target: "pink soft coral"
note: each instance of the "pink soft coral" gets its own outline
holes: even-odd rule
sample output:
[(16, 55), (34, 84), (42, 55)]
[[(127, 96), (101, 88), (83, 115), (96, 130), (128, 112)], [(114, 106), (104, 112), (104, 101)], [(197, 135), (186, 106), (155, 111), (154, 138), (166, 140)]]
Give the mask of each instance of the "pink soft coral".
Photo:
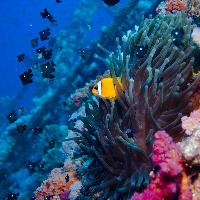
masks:
[[(53, 197), (59, 198), (61, 200), (68, 200), (68, 197), (70, 193), (69, 188), (74, 182), (78, 180), (76, 176), (76, 172), (72, 167), (71, 165), (67, 164), (65, 164), (63, 168), (57, 168), (53, 169), (49, 176), (48, 175), (48, 179), (43, 182), (43, 183), (40, 187), (36, 189), (35, 194), (36, 200), (44, 200), (44, 197), (47, 196), (51, 196), (51, 199), (53, 199)], [(69, 178), (69, 180), (67, 183), (65, 178), (68, 174)]]
[(156, 175), (152, 172), (151, 176), (152, 180), (150, 184), (149, 184), (144, 192), (140, 194), (136, 192), (131, 198), (131, 200), (147, 200), (145, 199), (152, 200), (169, 200), (173, 199), (176, 194), (179, 194), (179, 200), (188, 200), (192, 199), (192, 195), (189, 189), (187, 179), (180, 157), (180, 147), (172, 141), (172, 138), (164, 131), (159, 131), (155, 134), (154, 149), (152, 159), (155, 165), (159, 166), (159, 170)]

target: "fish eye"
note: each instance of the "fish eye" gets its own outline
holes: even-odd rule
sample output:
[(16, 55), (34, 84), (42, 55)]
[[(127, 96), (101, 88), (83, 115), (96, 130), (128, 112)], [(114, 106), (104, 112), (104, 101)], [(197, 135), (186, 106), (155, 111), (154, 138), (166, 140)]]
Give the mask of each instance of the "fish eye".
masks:
[(99, 88), (96, 86), (93, 88), (96, 90)]

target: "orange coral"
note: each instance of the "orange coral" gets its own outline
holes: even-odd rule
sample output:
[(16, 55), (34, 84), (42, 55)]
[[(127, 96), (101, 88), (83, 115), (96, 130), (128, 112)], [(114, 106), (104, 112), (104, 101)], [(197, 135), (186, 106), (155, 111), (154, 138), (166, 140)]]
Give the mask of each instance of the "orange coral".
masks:
[[(49, 175), (47, 180), (44, 181), (40, 187), (36, 189), (35, 194), (36, 200), (44, 200), (44, 197), (49, 196), (50, 196), (51, 200), (56, 197), (56, 199), (63, 199), (67, 200), (69, 198), (67, 198), (70, 192), (69, 189), (70, 185), (71, 185), (78, 180), (76, 175), (76, 171), (73, 169), (71, 165), (67, 164), (65, 164), (63, 168), (57, 168), (53, 169)], [(65, 177), (68, 175), (69, 176), (69, 180), (67, 183)], [(62, 196), (65, 194), (65, 197)]]
[(188, 179), (185, 168), (183, 168), (181, 179), (181, 187), (179, 193), (179, 200), (188, 200), (192, 199), (192, 196), (190, 190), (190, 184), (192, 182)]
[(187, 6), (188, 0), (165, 0), (165, 2), (161, 2), (161, 3), (156, 10), (158, 12), (164, 12), (164, 14), (166, 14), (170, 12), (173, 12), (174, 10), (181, 11)]

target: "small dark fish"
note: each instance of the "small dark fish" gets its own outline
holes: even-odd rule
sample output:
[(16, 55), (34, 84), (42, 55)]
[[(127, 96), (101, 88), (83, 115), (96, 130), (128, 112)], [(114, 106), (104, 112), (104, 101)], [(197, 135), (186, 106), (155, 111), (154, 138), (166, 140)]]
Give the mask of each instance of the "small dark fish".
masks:
[(32, 67), (32, 69), (38, 69), (38, 63), (36, 62), (31, 65)]
[(52, 60), (51, 63), (51, 64), (48, 62), (45, 64), (40, 65), (40, 66), (42, 73), (42, 77), (46, 78), (53, 79), (55, 76), (52, 74), (55, 70), (54, 66), (56, 66)]
[(87, 30), (89, 30), (89, 32), (92, 28), (92, 23), (88, 23), (90, 24), (87, 24)]
[(163, 81), (163, 77), (161, 77), (157, 79), (157, 82), (158, 84), (162, 82)]
[(183, 42), (182, 42), (184, 38), (184, 31), (182, 27), (180, 28), (178, 30), (178, 28), (174, 30), (172, 30), (172, 34), (173, 38), (172, 40), (174, 44), (175, 45), (179, 47), (182, 46), (184, 47), (185, 46)]
[(60, 0), (56, 0), (57, 3), (63, 2)]
[(51, 23), (51, 24), (53, 27), (58, 25), (57, 21), (56, 20), (52, 22)]
[(31, 74), (32, 70), (30, 69), (28, 69), (28, 72), (26, 71), (22, 74), (19, 76), (21, 80), (23, 85), (25, 85), (29, 83), (32, 83), (34, 81), (30, 78), (32, 78), (33, 74)]
[(30, 133), (33, 134), (42, 133), (43, 129), (44, 128), (39, 127), (41, 128), (31, 128)]
[(48, 27), (47, 29), (43, 29), (45, 30), (39, 32), (40, 38), (42, 41), (49, 39), (48, 37), (50, 34), (49, 30), (50, 30)]
[(40, 127), (37, 129), (38, 133), (42, 133), (43, 132), (43, 128)]
[(86, 59), (88, 52), (87, 53), (87, 49), (88, 48), (84, 49), (81, 48), (77, 50), (80, 55), (81, 53), (81, 58), (84, 59)]
[(44, 200), (50, 200), (50, 197), (52, 196), (48, 196), (44, 197)]
[(108, 6), (113, 6), (119, 2), (121, 0), (103, 0), (105, 4), (110, 5)]
[(69, 175), (67, 174), (65, 178), (67, 183), (68, 181), (69, 183)]
[(44, 51), (46, 50), (44, 50), (42, 54), (44, 59), (50, 59), (52, 55), (53, 50), (51, 49), (49, 50)]
[(55, 147), (55, 139), (51, 140), (49, 143), (49, 147), (47, 148), (51, 149)]
[(39, 59), (43, 58), (43, 54), (46, 48), (47, 47), (42, 46), (44, 47), (41, 47), (37, 49), (36, 50), (36, 54), (38, 58)]
[(133, 138), (134, 136), (133, 131), (129, 132), (128, 131), (127, 135), (129, 138)]
[(40, 12), (40, 15), (44, 18), (50, 19), (49, 20), (50, 22), (54, 21), (53, 17), (50, 13), (50, 11), (49, 13), (45, 7), (44, 12)]
[(37, 128), (31, 128), (30, 133), (32, 134), (36, 134), (37, 132)]
[(24, 108), (22, 106), (21, 108), (17, 108), (18, 115), (23, 115)]
[(11, 124), (12, 123), (15, 122), (17, 119), (17, 113), (16, 115), (15, 111), (11, 110), (13, 111), (7, 116), (7, 118)]
[(57, 21), (53, 18), (52, 13), (51, 15), (49, 11), (47, 11), (46, 7), (44, 10), (44, 12), (40, 12), (40, 13), (43, 18), (47, 18), (51, 23), (52, 26), (57, 26)]
[(49, 84), (52, 84), (54, 81), (54, 79), (50, 79), (49, 82)]
[(45, 165), (44, 161), (43, 163), (38, 165), (38, 171), (44, 171), (44, 163)]
[(11, 193), (13, 194), (8, 194), (7, 200), (17, 200), (19, 196), (19, 193)]
[(76, 87), (80, 87), (80, 82), (79, 80), (76, 84)]
[(148, 46), (146, 45), (144, 46), (137, 46), (136, 49), (136, 56), (139, 58), (143, 58), (147, 52), (148, 48)]
[(66, 102), (62, 102), (63, 106), (66, 106), (68, 104)]
[(46, 47), (42, 46), (44, 47), (41, 47), (37, 49), (36, 48), (36, 53), (43, 53), (45, 51)]
[(34, 38), (36, 39), (32, 39), (31, 41), (31, 45), (34, 49), (37, 45), (38, 47), (38, 38)]
[(59, 53), (63, 48), (63, 46), (60, 46), (58, 49)]
[(30, 173), (36, 172), (35, 171), (35, 167), (36, 167), (35, 163), (29, 162), (29, 163), (26, 168), (28, 169)]
[(22, 62), (24, 59), (25, 54), (20, 54), (22, 55), (17, 56), (19, 62)]
[(17, 126), (17, 133), (24, 133), (26, 129), (27, 126), (25, 125), (21, 126)]
[(156, 175), (160, 169), (160, 166), (156, 165), (154, 165), (153, 170), (154, 174)]
[(67, 121), (67, 125), (69, 130), (73, 130), (75, 125), (76, 119), (72, 119), (72, 120)]

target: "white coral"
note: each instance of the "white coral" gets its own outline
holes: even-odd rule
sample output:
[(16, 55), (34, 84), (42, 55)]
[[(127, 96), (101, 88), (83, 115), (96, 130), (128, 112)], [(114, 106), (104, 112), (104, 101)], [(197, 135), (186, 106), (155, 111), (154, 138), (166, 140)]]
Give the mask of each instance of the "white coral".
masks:
[(82, 182), (78, 180), (78, 181), (75, 182), (70, 186), (69, 191), (70, 189), (69, 199), (72, 200), (76, 200), (77, 196), (81, 193), (80, 192), (82, 186)]
[(179, 143), (178, 144), (180, 145), (183, 159), (184, 160), (188, 162), (191, 162), (192, 165), (200, 165), (200, 130), (195, 130), (192, 134), (191, 136)]
[(200, 128), (200, 110), (195, 110), (197, 111), (193, 111), (190, 115), (190, 117), (184, 116), (184, 118), (183, 116), (181, 120), (182, 122), (182, 128), (186, 131), (184, 132), (188, 135), (191, 135), (193, 131), (194, 132), (196, 129)]
[(200, 27), (195, 27), (193, 30), (193, 31), (191, 35), (192, 38), (195, 43), (200, 47)]
[(190, 113), (190, 117), (185, 116), (181, 118), (182, 123), (182, 127), (185, 131), (186, 134), (190, 136), (188, 137), (181, 142), (177, 143), (180, 145), (183, 159), (193, 165), (197, 165), (200, 166), (200, 109), (198, 110), (196, 110)]

